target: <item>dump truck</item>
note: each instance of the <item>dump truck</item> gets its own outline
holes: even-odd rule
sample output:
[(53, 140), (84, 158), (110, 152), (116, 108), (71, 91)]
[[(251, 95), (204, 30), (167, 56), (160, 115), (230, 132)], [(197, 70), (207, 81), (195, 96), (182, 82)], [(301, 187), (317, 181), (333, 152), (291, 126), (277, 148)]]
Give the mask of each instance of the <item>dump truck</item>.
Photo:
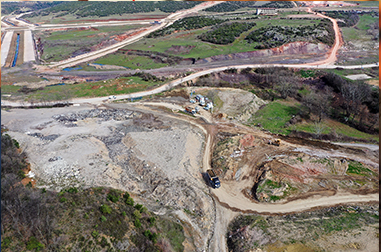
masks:
[(218, 177), (217, 177), (212, 169), (208, 169), (207, 172), (208, 177), (210, 181), (211, 186), (214, 188), (219, 188), (220, 186), (220, 182)]
[(196, 110), (191, 107), (187, 107), (186, 106), (185, 111), (192, 114), (193, 116), (196, 112)]

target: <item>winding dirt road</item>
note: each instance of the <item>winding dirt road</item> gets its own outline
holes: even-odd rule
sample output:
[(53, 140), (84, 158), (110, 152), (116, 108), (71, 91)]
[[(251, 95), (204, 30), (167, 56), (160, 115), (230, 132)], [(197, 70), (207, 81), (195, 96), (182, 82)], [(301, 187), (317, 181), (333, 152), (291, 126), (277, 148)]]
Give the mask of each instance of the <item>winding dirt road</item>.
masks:
[(322, 18), (325, 18), (330, 20), (333, 24), (333, 26), (335, 34), (335, 41), (333, 46), (330, 51), (328, 58), (324, 60), (316, 62), (313, 64), (319, 65), (334, 64), (337, 59), (336, 55), (337, 55), (339, 49), (343, 43), (343, 39), (342, 39), (339, 27), (336, 20), (332, 18), (316, 12), (314, 12), (310, 9), (312, 8), (307, 8), (307, 12), (314, 14)]

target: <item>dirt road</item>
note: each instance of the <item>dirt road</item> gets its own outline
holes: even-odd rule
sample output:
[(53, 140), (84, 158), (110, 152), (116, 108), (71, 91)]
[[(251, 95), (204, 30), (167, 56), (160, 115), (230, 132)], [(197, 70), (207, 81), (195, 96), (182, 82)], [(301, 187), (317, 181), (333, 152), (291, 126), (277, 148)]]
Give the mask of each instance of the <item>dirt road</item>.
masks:
[(333, 24), (333, 26), (335, 33), (335, 42), (333, 46), (327, 59), (313, 63), (317, 65), (334, 64), (337, 59), (336, 55), (337, 55), (339, 49), (343, 43), (339, 27), (336, 20), (330, 17), (312, 11), (311, 8), (307, 8), (307, 12), (314, 14), (320, 17), (329, 19)]

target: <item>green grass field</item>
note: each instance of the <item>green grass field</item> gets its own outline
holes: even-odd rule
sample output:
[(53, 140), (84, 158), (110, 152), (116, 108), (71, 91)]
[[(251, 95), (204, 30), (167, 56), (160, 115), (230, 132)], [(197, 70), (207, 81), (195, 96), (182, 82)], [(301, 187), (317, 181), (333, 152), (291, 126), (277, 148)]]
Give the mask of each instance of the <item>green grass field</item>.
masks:
[(108, 65), (115, 65), (127, 67), (133, 69), (153, 69), (168, 66), (168, 64), (162, 63), (157, 63), (153, 60), (148, 57), (134, 55), (114, 54), (110, 54), (110, 55), (105, 56), (98, 59), (93, 63), (96, 63)]
[[(253, 117), (250, 120), (250, 124), (254, 125), (261, 124), (263, 128), (273, 133), (279, 133), (287, 135), (294, 131), (309, 132), (307, 133), (317, 134), (317, 127), (314, 122), (307, 122), (299, 123), (285, 127), (285, 125), (292, 117), (292, 115), (298, 114), (301, 105), (297, 102), (293, 104), (280, 101), (274, 101), (255, 113)], [(329, 119), (323, 119), (321, 124), (322, 130), (321, 134), (328, 134), (334, 130), (339, 135), (362, 139), (379, 141), (379, 136), (365, 133), (342, 123)]]
[(369, 28), (369, 25), (373, 23), (378, 22), (379, 19), (370, 15), (361, 15), (358, 24), (355, 26), (359, 28), (360, 29), (355, 29), (352, 27), (343, 27), (341, 28), (342, 30), (344, 41), (348, 41), (357, 40), (366, 41), (370, 39), (370, 36), (366, 34), (368, 33), (366, 32)]
[(136, 92), (143, 91), (150, 87), (163, 84), (162, 82), (148, 82), (144, 81), (139, 77), (131, 76), (133, 77), (123, 77), (104, 81), (79, 83), (79, 84), (52, 86), (46, 87), (42, 90), (37, 90), (32, 93), (24, 95), (18, 91), (20, 87), (8, 85), (2, 87), (2, 94), (11, 94), (12, 97), (16, 96), (27, 101), (43, 101), (66, 100), (76, 97), (98, 97), (121, 94), (126, 94)]
[(300, 105), (299, 104), (291, 105), (284, 103), (280, 101), (276, 101), (268, 104), (263, 108), (255, 113), (250, 122), (255, 125), (259, 123), (264, 129), (268, 130), (273, 133), (279, 133), (287, 135), (291, 132), (291, 129), (284, 128), (285, 124), (292, 118), (292, 115), (296, 115), (298, 113)]

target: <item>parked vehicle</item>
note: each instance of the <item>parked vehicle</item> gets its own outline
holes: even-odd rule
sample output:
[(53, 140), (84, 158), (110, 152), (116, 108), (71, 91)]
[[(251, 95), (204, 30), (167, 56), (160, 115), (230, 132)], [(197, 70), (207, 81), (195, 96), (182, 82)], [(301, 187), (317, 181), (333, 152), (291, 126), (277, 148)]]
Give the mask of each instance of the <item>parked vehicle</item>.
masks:
[(219, 188), (220, 186), (220, 182), (218, 177), (217, 177), (212, 169), (208, 169), (207, 172), (208, 178), (209, 176), (210, 183), (213, 188)]

